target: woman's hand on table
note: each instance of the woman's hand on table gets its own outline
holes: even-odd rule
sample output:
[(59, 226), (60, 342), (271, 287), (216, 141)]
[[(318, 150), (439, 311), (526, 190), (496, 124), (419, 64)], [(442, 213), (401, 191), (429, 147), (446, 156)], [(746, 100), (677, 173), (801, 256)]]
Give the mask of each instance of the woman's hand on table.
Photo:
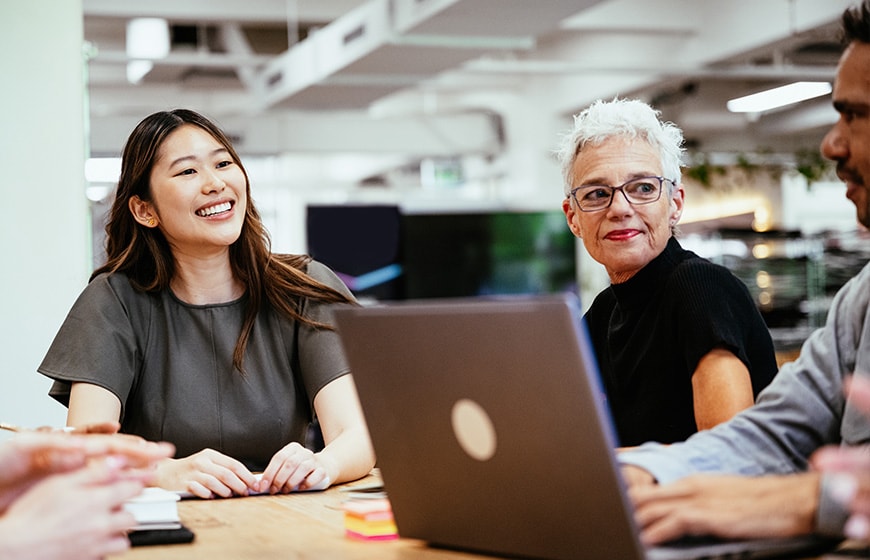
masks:
[(321, 456), (304, 447), (298, 443), (294, 442), (287, 445), (275, 454), (261, 477), (259, 491), (265, 493), (275, 494), (280, 493), (289, 493), (293, 491), (323, 489), (329, 486), (330, 480), (328, 473), (328, 465), (324, 464)]
[(179, 459), (168, 459), (160, 463), (157, 468), (156, 482), (158, 486), (170, 490), (188, 492), (197, 497), (205, 499), (220, 497), (245, 496), (258, 491), (259, 485), (257, 478), (240, 462), (213, 449), (205, 449), (189, 456)]

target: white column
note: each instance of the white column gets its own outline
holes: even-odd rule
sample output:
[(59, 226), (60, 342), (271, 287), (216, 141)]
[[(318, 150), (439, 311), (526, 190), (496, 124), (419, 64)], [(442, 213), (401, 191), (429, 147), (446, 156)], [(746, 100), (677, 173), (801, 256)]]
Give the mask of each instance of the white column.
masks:
[(49, 381), (35, 371), (74, 299), (85, 285), (90, 269), (89, 220), (83, 175), (85, 143), (82, 49), (82, 0), (20, 0), (4, 2), (0, 8), (0, 147), (0, 199), (3, 205), (0, 214), (0, 298), (0, 420), (27, 425), (64, 424), (66, 410), (47, 396)]

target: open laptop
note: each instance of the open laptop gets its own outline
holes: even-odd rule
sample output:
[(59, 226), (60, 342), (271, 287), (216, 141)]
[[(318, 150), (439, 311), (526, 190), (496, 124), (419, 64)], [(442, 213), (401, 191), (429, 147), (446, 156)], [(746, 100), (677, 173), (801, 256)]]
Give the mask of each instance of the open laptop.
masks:
[(338, 310), (335, 319), (355, 380), (399, 534), (441, 546), (509, 556), (560, 559), (634, 559), (760, 557), (796, 552), (818, 544), (813, 538), (678, 545), (645, 550), (641, 544), (615, 456), (615, 440), (599, 380), (597, 366), (583, 326), (576, 298), (570, 295), (415, 301)]

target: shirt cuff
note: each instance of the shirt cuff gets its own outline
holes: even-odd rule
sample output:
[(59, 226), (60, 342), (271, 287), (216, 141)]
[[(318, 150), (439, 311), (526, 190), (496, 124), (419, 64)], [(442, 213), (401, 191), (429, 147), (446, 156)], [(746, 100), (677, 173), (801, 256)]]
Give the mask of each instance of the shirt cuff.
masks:
[(848, 508), (837, 501), (832, 495), (830, 491), (831, 474), (823, 474), (819, 486), (819, 498), (815, 521), (815, 527), (816, 533), (825, 536), (829, 536), (842, 537), (844, 526), (850, 514)]
[(643, 469), (650, 473), (659, 484), (666, 484), (685, 477), (697, 471), (687, 466), (687, 461), (672, 457), (667, 451), (667, 446), (656, 443), (646, 443), (638, 447), (618, 453), (617, 458), (620, 463), (626, 465), (632, 465)]

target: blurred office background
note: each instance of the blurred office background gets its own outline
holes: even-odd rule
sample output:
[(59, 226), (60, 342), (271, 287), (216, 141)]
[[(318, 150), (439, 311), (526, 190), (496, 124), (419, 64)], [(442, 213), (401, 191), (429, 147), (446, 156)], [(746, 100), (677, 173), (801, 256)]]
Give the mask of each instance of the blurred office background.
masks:
[[(230, 134), (250, 174), (254, 198), (270, 230), (275, 251), (310, 253), (334, 267), (363, 300), (577, 290), (586, 304), (608, 281), (569, 233), (561, 213), (562, 181), (554, 153), (574, 114), (597, 98), (639, 97), (653, 104), (685, 131), (687, 142), (683, 244), (733, 269), (750, 287), (784, 358), (824, 319), (831, 294), (865, 263), (870, 246), (832, 169), (818, 155), (819, 141), (836, 118), (828, 93), (840, 52), (835, 31), (846, 0), (426, 0), (12, 0), (0, 6), (3, 200), (3, 293), (0, 419), (30, 425), (64, 422), (64, 409), (47, 398), (48, 382), (34, 372), (59, 325), (101, 255), (102, 223), (118, 173), (120, 148), (133, 126), (152, 111), (188, 107), (212, 117)], [(816, 88), (807, 100), (729, 111), (729, 100), (797, 82)]]

